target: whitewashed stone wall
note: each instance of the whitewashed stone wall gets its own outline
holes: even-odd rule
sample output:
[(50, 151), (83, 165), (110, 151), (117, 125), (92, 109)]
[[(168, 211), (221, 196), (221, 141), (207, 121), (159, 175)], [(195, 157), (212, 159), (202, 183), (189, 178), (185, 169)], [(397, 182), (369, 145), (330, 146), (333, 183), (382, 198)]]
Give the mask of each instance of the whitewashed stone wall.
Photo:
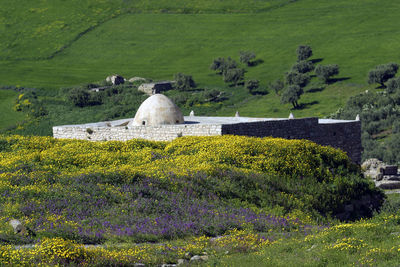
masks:
[(222, 125), (214, 124), (184, 124), (180, 125), (171, 125), (149, 126), (138, 126), (129, 128), (124, 126), (114, 127), (78, 126), (57, 126), (53, 127), (53, 136), (56, 138), (75, 139), (79, 139), (97, 141), (115, 140), (124, 141), (136, 138), (138, 138), (159, 141), (169, 141), (181, 136), (210, 136), (221, 135)]

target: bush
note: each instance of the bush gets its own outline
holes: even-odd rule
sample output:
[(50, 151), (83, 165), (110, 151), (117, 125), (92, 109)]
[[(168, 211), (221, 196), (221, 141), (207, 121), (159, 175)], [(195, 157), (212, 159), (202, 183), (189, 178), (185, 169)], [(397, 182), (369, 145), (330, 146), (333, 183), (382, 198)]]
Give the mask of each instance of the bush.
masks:
[(237, 85), (241, 83), (243, 83), (245, 70), (240, 68), (236, 68), (232, 69), (229, 69), (225, 71), (224, 70), (223, 77), (224, 82), (229, 83), (233, 83), (231, 84)]
[(251, 66), (251, 60), (255, 58), (256, 56), (254, 52), (248, 51), (240, 51), (239, 55), (240, 57), (240, 62), (241, 62), (248, 65), (249, 66)]
[(389, 94), (395, 93), (396, 91), (400, 92), (400, 77), (396, 77), (398, 78), (393, 78), (389, 80), (388, 79), (387, 85), (387, 89), (386, 89)]
[(259, 86), (259, 80), (258, 80), (252, 79), (254, 80), (247, 80), (245, 83), (245, 87), (250, 91), (248, 92), (253, 93), (254, 89), (257, 89)]
[(298, 101), (300, 98), (300, 97), (304, 92), (302, 88), (298, 85), (289, 85), (283, 93), (281, 97), (281, 103), (285, 104), (286, 103), (292, 103), (292, 104), (294, 108), (299, 108)]
[(75, 106), (84, 107), (88, 105), (89, 103), (90, 98), (90, 94), (86, 89), (80, 88), (74, 88), (69, 91), (68, 98)]
[(177, 73), (174, 77), (175, 83), (175, 85), (174, 85), (177, 90), (184, 91), (191, 89), (196, 87), (196, 85), (192, 77), (192, 76), (181, 73)]
[(230, 57), (227, 58), (227, 59), (219, 57), (220, 58), (214, 59), (214, 60), (210, 67), (210, 69), (211, 69), (217, 72), (217, 74), (221, 74), (220, 75), (224, 73), (230, 69), (234, 69), (237, 68), (237, 63)]
[(286, 83), (289, 85), (297, 85), (300, 87), (304, 87), (308, 84), (310, 80), (310, 76), (306, 74), (295, 72), (288, 72), (290, 73), (286, 73)]
[(324, 83), (328, 82), (330, 77), (339, 74), (339, 66), (336, 64), (333, 64), (329, 65), (318, 65), (315, 70), (315, 72), (318, 78), (320, 78)]
[(313, 70), (314, 70), (314, 65), (311, 61), (303, 60), (294, 64), (291, 69), (292, 72), (305, 73), (309, 72)]
[(368, 74), (368, 83), (370, 84), (377, 83), (381, 84), (382, 87), (386, 87), (384, 83), (395, 76), (397, 72), (399, 65), (396, 63), (387, 63), (389, 64), (379, 65), (374, 68), (376, 69), (371, 70)]
[(296, 51), (297, 55), (297, 61), (301, 61), (306, 60), (310, 57), (312, 56), (312, 50), (310, 46), (304, 45), (300, 45), (297, 49)]
[(269, 87), (274, 90), (277, 95), (279, 95), (279, 92), (284, 88), (284, 84), (281, 80), (277, 79), (279, 80), (274, 81), (276, 82), (270, 83)]

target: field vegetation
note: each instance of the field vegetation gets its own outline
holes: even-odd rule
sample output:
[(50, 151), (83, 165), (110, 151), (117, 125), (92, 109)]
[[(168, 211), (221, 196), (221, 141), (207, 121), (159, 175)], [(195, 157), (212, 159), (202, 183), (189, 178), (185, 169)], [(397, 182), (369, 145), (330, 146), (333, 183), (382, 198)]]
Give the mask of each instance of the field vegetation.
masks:
[(280, 97), (273, 94), (245, 94), (246, 88), (227, 87), (219, 75), (213, 75), (208, 67), (215, 58), (229, 56), (239, 62), (241, 51), (255, 52), (257, 64), (250, 67), (245, 63), (239, 63), (246, 69), (245, 80), (259, 80), (260, 89), (272, 92), (268, 88), (268, 83), (282, 78), (296, 60), (296, 48), (300, 45), (310, 45), (313, 49), (313, 61), (323, 64), (339, 64), (341, 73), (336, 79), (340, 82), (327, 85), (322, 84), (314, 77), (300, 100), (301, 109), (295, 111), (295, 116), (326, 116), (345, 104), (349, 97), (374, 86), (368, 86), (366, 82), (368, 71), (378, 64), (399, 60), (396, 52), (398, 40), (396, 27), (398, 3), (388, 0), (378, 3), (371, 1), (314, 1), (310, 0), (296, 1), (277, 0), (273, 1), (195, 1), (180, 0), (169, 3), (162, 1), (78, 1), (42, 1), (34, 7), (31, 1), (22, 0), (14, 1), (4, 0), (1, 5), (0, 35), (2, 39), (0, 53), (0, 84), (30, 87), (43, 87), (50, 90), (98, 81), (113, 73), (119, 73), (125, 77), (140, 76), (157, 80), (172, 79), (175, 73), (190, 74), (201, 88), (208, 87), (227, 90), (237, 95), (238, 101), (210, 112), (220, 115), (232, 115), (238, 109), (242, 115), (251, 116), (286, 117), (290, 111), (292, 104), (280, 105)]
[[(143, 140), (98, 142), (71, 140), (57, 140), (47, 137), (2, 136), (0, 140), (0, 199), (2, 203), (0, 213), (0, 240), (7, 245), (0, 246), (0, 263), (63, 263), (79, 264), (100, 262), (132, 265), (139, 262), (150, 264), (172, 262), (204, 252), (217, 260), (228, 250), (228, 254), (254, 252), (287, 239), (301, 238), (340, 227), (338, 219), (352, 220), (371, 217), (380, 207), (385, 199), (384, 194), (360, 174), (358, 167), (352, 164), (343, 152), (307, 141), (266, 138), (262, 139), (232, 136), (218, 137), (183, 137), (171, 142), (152, 142)], [(22, 221), (27, 230), (22, 234), (15, 234), (9, 224), (11, 218)], [(29, 253), (14, 249), (15, 244), (37, 244)], [(79, 244), (102, 244), (100, 247), (83, 247)], [(348, 205), (355, 206), (352, 212), (345, 211)], [(389, 220), (394, 225), (395, 217)]]

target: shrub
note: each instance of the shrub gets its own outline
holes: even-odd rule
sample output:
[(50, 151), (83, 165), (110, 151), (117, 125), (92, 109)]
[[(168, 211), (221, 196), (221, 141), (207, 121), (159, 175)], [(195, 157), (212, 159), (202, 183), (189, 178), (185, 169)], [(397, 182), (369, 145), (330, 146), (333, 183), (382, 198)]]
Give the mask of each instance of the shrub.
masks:
[(298, 85), (291, 85), (286, 88), (281, 97), (281, 103), (285, 104), (286, 103), (291, 103), (295, 109), (299, 107), (298, 102), (298, 101), (300, 98), (300, 97), (304, 92), (302, 88)]
[(175, 85), (174, 85), (177, 90), (184, 91), (191, 89), (196, 87), (196, 85), (192, 77), (192, 76), (181, 73), (177, 73), (174, 77), (175, 83)]
[(234, 69), (229, 69), (225, 71), (224, 70), (223, 77), (224, 82), (229, 83), (233, 83), (231, 84), (237, 85), (241, 83), (243, 83), (245, 70), (240, 68), (232, 68)]
[(305, 73), (309, 72), (313, 70), (314, 70), (314, 65), (311, 61), (303, 60), (301, 61), (299, 61), (294, 64), (291, 69), (292, 72)]
[(400, 77), (396, 77), (398, 78), (393, 78), (389, 80), (388, 79), (387, 85), (387, 89), (386, 89), (389, 94), (396, 93), (394, 92), (399, 91), (400, 93)]
[(74, 88), (69, 91), (68, 98), (75, 106), (84, 107), (88, 105), (89, 105), (90, 98), (90, 94), (86, 89), (80, 88)]
[(296, 51), (297, 55), (297, 61), (301, 61), (306, 60), (310, 57), (312, 56), (312, 50), (310, 46), (304, 45), (299, 45)]
[(304, 87), (308, 84), (310, 80), (310, 76), (306, 74), (295, 72), (288, 72), (290, 73), (286, 73), (286, 83), (289, 85), (297, 85), (300, 87)]
[(284, 84), (281, 80), (277, 79), (279, 80), (274, 81), (276, 82), (270, 83), (269, 87), (274, 90), (277, 95), (279, 95), (279, 92), (284, 88)]
[(381, 84), (382, 87), (386, 87), (384, 83), (395, 76), (397, 72), (399, 65), (396, 63), (387, 63), (389, 64), (379, 65), (374, 68), (376, 69), (371, 70), (368, 74), (368, 83), (370, 84), (377, 83)]
[(245, 82), (245, 86), (249, 91), (251, 93), (256, 89), (259, 87), (259, 80), (258, 80), (252, 79), (254, 80), (248, 80)]
[(234, 69), (237, 68), (237, 63), (230, 57), (227, 58), (227, 59), (219, 57), (219, 58), (213, 60), (213, 62), (210, 67), (210, 69), (216, 71), (218, 75), (219, 74), (222, 75), (222, 74), (230, 69)]
[(318, 78), (320, 78), (324, 83), (328, 82), (330, 77), (339, 74), (339, 66), (336, 64), (333, 64), (329, 65), (318, 65), (315, 70), (315, 72)]
[(255, 58), (256, 56), (254, 52), (248, 51), (240, 51), (239, 55), (240, 57), (240, 62), (241, 62), (248, 65), (249, 66), (251, 66), (251, 60)]

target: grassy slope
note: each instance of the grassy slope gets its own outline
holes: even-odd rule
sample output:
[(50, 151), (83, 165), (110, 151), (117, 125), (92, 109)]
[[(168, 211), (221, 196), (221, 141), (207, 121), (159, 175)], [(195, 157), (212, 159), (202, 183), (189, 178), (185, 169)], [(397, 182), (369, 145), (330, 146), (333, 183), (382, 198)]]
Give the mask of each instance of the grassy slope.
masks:
[[(374, 65), (391, 61), (400, 61), (396, 48), (400, 40), (397, 27), (399, 3), (387, 0), (381, 1), (324, 1), (305, 0), (295, 2), (275, 8), (288, 1), (258, 1), (244, 4), (238, 1), (220, 2), (214, 6), (209, 0), (193, 3), (183, 0), (171, 4), (164, 1), (145, 2), (118, 1), (110, 5), (110, 1), (99, 1), (88, 0), (77, 7), (75, 1), (61, 1), (56, 5), (45, 1), (41, 2), (41, 9), (8, 9), (9, 13), (26, 19), (12, 23), (11, 15), (3, 19), (0, 28), (3, 39), (7, 40), (0, 51), (0, 69), (5, 71), (0, 71), (0, 84), (17, 84), (25, 86), (59, 87), (94, 81), (116, 72), (126, 76), (142, 76), (157, 79), (171, 79), (174, 72), (190, 73), (200, 85), (224, 86), (220, 78), (207, 69), (213, 58), (220, 56), (232, 56), (236, 58), (239, 50), (251, 50), (266, 62), (248, 70), (247, 77), (260, 79), (262, 86), (282, 76), (295, 60), (295, 50), (298, 44), (310, 44), (314, 50), (314, 58), (323, 58), (322, 63), (339, 63), (342, 77), (351, 77), (346, 83), (365, 83), (366, 74)], [(343, 104), (350, 95), (366, 89), (339, 84), (322, 91), (305, 95), (300, 102), (307, 104), (304, 110), (295, 112), (295, 116), (325, 115), (334, 111)], [(291, 105), (281, 105), (278, 98), (271, 93), (263, 97), (258, 96), (250, 97), (232, 107), (219, 111), (220, 115), (229, 115), (238, 108), (242, 115), (257, 116), (287, 116)], [(195, 12), (204, 14), (158, 14), (167, 11), (172, 13)], [(76, 40), (78, 35), (91, 27), (95, 28)], [(52, 57), (63, 44), (71, 45)], [(19, 0), (18, 4), (31, 5), (27, 1)], [(60, 14), (59, 3), (66, 12)], [(247, 13), (258, 10), (266, 12)], [(16, 32), (15, 39), (9, 37)], [(136, 13), (125, 14), (129, 10)], [(25, 20), (35, 22), (27, 24)], [(34, 36), (38, 31), (40, 36)]]
[(0, 128), (5, 128), (13, 125), (15, 121), (19, 121), (23, 119), (24, 115), (21, 113), (15, 112), (13, 109), (14, 101), (17, 95), (19, 95), (15, 92), (10, 90), (0, 90)]

